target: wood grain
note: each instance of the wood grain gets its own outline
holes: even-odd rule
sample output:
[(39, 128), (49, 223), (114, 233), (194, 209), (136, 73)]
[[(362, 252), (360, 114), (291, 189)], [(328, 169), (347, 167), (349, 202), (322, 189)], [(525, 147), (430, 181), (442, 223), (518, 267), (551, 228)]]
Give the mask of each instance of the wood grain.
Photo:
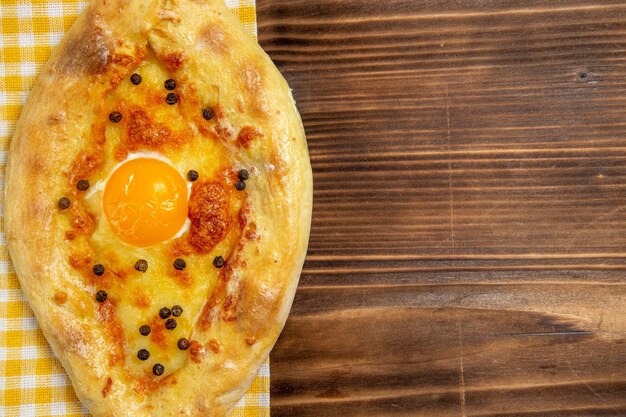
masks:
[(566, 0), (421, 0), (257, 0), (260, 42), (289, 80), (305, 124), (314, 172), (314, 213), (309, 253), (290, 319), (272, 355), (272, 413), (273, 417), (386, 416), (626, 416), (626, 2)]

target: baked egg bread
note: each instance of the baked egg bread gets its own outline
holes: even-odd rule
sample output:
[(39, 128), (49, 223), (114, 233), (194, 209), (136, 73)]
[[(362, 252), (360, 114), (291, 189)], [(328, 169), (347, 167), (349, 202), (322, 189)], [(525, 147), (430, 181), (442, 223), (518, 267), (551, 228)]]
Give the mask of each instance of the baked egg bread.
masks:
[(267, 56), (220, 0), (93, 0), (71, 28), (40, 75), (23, 110), (12, 141), (6, 173), (5, 220), (7, 243), (20, 283), (48, 341), (68, 373), (78, 397), (94, 416), (225, 416), (243, 394), (276, 341), (287, 317), (305, 256), (311, 219), (312, 177), (304, 132), (287, 83)]

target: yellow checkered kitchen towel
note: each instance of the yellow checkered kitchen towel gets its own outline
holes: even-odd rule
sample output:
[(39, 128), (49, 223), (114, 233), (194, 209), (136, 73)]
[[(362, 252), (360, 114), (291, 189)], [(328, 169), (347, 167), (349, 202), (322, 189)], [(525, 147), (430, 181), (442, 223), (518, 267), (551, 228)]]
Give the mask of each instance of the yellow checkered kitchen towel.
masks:
[[(71, 416), (88, 415), (76, 397), (66, 374), (48, 345), (22, 293), (7, 252), (3, 224), (2, 202), (0, 200), (0, 416)], [(10, 140), (23, 104), (35, 79), (53, 50), (87, 3), (75, 0), (0, 0), (0, 184), (4, 185), (4, 171)], [(230, 417), (269, 417), (269, 363), (265, 363), (253, 384)], [(251, 34), (256, 36), (255, 0), (226, 0), (227, 5), (233, 10)]]

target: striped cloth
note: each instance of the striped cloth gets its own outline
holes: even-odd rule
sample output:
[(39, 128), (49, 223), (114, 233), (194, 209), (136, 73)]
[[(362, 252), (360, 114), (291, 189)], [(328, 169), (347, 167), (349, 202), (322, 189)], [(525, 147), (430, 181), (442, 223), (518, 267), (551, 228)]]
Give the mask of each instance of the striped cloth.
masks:
[[(44, 338), (21, 290), (8, 255), (3, 224), (3, 201), (0, 199), (0, 417), (9, 416), (31, 417), (36, 416), (83, 416), (89, 414), (76, 398), (69, 379)], [(4, 185), (4, 169), (11, 136), (23, 104), (35, 79), (50, 55), (52, 49), (60, 40), (87, 3), (75, 0), (0, 0), (0, 187)], [(230, 417), (269, 417), (269, 363), (265, 363), (251, 386)], [(226, 0), (227, 5), (233, 10), (251, 34), (256, 35), (256, 17), (254, 0)]]

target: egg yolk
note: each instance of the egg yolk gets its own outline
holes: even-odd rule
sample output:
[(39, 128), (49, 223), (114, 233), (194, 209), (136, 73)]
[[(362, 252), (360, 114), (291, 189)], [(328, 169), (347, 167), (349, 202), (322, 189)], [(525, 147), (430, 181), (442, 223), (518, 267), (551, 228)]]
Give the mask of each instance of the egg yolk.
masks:
[(188, 191), (186, 183), (180, 173), (167, 163), (157, 159), (145, 158), (140, 158), (127, 161), (118, 167), (110, 176), (105, 187), (103, 197), (103, 208), (108, 224), (116, 236), (126, 243), (140, 247), (150, 246), (169, 239), (175, 236), (183, 226), (187, 217), (187, 208)]

